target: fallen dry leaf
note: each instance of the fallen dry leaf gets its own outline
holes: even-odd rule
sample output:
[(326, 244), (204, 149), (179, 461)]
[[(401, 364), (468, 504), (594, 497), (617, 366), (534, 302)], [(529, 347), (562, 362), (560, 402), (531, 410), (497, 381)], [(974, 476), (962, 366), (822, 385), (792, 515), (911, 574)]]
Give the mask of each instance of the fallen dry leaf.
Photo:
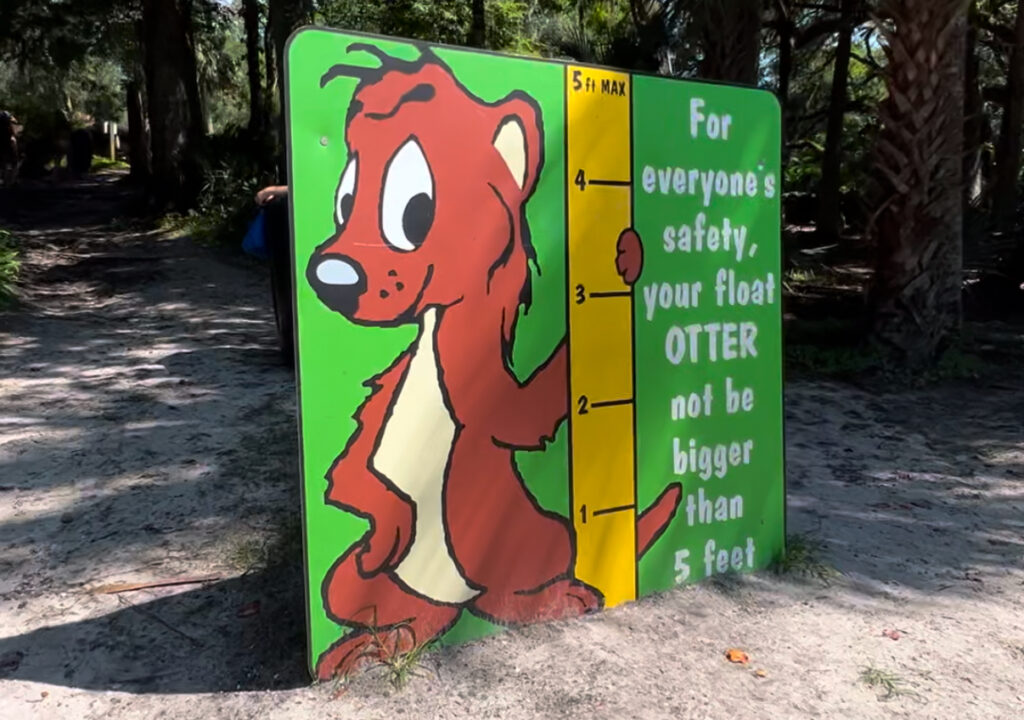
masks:
[(763, 678), (767, 676), (767, 672), (762, 669), (759, 669), (754, 672), (755, 676), (759, 678)]
[(729, 662), (740, 664), (747, 664), (749, 661), (749, 655), (740, 649), (733, 648), (726, 651), (726, 657)]
[(260, 613), (260, 605), (259, 601), (254, 601), (240, 607), (236, 614), (238, 618), (242, 618), (254, 616)]

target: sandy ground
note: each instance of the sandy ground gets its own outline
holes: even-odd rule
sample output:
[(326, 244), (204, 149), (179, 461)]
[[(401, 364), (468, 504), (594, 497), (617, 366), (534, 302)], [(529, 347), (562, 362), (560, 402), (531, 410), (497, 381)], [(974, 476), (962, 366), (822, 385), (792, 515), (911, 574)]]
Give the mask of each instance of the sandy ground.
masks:
[[(176, 239), (97, 221), (120, 196), (102, 177), (58, 196), (27, 190), (16, 201), (27, 245), (27, 288), (21, 308), (0, 315), (0, 718), (422, 718), (1021, 718), (1024, 706), (1024, 369), (1008, 363), (993, 380), (877, 395), (868, 389), (810, 380), (790, 381), (787, 392), (790, 530), (824, 543), (823, 560), (842, 574), (828, 582), (766, 573), (720, 581), (661, 595), (582, 620), (534, 627), (430, 655), (404, 691), (394, 691), (379, 674), (360, 677), (341, 696), (328, 686), (310, 686), (304, 667), (301, 568), (295, 526), (298, 511), (293, 380), (276, 356), (267, 276), (258, 264)], [(206, 583), (114, 594), (102, 592), (110, 583), (212, 576)], [(860, 678), (868, 667), (898, 676), (904, 693), (884, 700)], [(733, 646), (750, 653), (749, 666), (728, 664), (723, 653)]]

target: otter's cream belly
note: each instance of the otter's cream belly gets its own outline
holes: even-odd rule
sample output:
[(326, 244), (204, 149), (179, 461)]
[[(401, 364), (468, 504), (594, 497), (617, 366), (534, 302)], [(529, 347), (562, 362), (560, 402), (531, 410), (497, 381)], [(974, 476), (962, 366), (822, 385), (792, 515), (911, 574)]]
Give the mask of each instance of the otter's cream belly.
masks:
[(410, 497), (416, 508), (415, 536), (406, 556), (395, 570), (396, 575), (415, 592), (436, 601), (453, 604), (465, 603), (479, 593), (469, 586), (453, 560), (445, 530), (442, 501), (446, 468), (456, 434), (456, 425), (447, 408), (442, 394), (434, 340), (437, 318), (436, 309), (424, 312), (423, 325), (405, 376), (381, 434), (379, 445), (372, 459), (373, 468)]

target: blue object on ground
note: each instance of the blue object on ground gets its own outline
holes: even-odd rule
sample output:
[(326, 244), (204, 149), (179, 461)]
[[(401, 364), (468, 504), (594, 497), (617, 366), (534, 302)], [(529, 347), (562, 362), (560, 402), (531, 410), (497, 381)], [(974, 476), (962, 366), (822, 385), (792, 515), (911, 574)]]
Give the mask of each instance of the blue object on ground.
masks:
[(245, 252), (262, 260), (268, 260), (270, 256), (267, 243), (264, 211), (261, 209), (250, 225), (243, 241), (242, 247)]

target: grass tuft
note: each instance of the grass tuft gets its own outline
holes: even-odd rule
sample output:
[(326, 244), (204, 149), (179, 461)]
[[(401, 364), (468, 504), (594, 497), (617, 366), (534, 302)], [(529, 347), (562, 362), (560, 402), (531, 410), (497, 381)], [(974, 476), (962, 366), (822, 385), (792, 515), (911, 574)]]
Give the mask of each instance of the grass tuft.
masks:
[(870, 688), (877, 690), (879, 700), (886, 701), (902, 696), (915, 696), (917, 693), (907, 688), (902, 677), (893, 673), (871, 666), (867, 666), (861, 670), (860, 680)]
[[(358, 657), (357, 662), (364, 660), (370, 661), (366, 672), (383, 672), (384, 677), (394, 690), (399, 691), (403, 690), (412, 678), (427, 675), (423, 670), (423, 657), (437, 642), (417, 643), (414, 629), (409, 621), (380, 630), (377, 624), (375, 608), (367, 608), (373, 616), (365, 631), (369, 637), (369, 641)], [(350, 678), (346, 676), (334, 676), (333, 696), (338, 697), (346, 692)], [(407, 638), (410, 642), (402, 643)], [(403, 646), (411, 649), (402, 650)]]
[(130, 165), (120, 160), (111, 160), (107, 157), (94, 155), (92, 159), (91, 168), (91, 172), (100, 172), (113, 169), (120, 170), (130, 170)]
[[(383, 650), (377, 659), (384, 669), (387, 680), (395, 690), (401, 691), (414, 676), (422, 676), (422, 658), (428, 648), (428, 644), (419, 644), (406, 652), (395, 652), (389, 653)], [(380, 642), (376, 637), (375, 644)]]
[(840, 575), (839, 571), (823, 559), (825, 548), (824, 544), (819, 540), (805, 535), (795, 534), (787, 538), (786, 552), (774, 565), (772, 569), (776, 574), (801, 576), (816, 579), (827, 584)]
[(806, 284), (824, 284), (828, 281), (824, 276), (809, 268), (793, 267), (785, 273), (786, 281), (791, 284), (801, 285)]
[(228, 552), (227, 559), (230, 565), (242, 573), (248, 573), (254, 570), (264, 568), (268, 564), (269, 544), (266, 540), (260, 540), (252, 538), (247, 538), (235, 542)]
[[(423, 676), (421, 659), (431, 643), (417, 643), (414, 630), (408, 622), (400, 624), (382, 633), (376, 626), (376, 612), (374, 608), (373, 613), (374, 618), (367, 631), (373, 640), (362, 655), (372, 661), (373, 665), (382, 670), (389, 684), (397, 691), (401, 691), (414, 676)], [(408, 651), (401, 651), (403, 633), (407, 633), (412, 646)]]

